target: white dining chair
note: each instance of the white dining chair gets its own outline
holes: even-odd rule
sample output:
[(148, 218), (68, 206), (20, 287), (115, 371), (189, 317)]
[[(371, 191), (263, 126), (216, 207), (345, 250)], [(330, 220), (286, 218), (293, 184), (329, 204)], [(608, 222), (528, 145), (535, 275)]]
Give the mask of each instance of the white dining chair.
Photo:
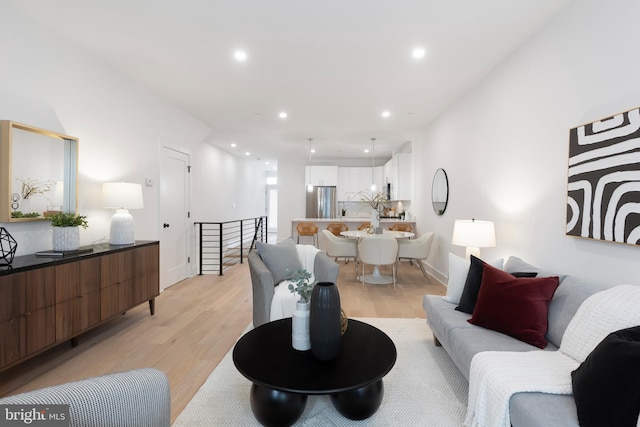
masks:
[(409, 259), (410, 263), (415, 260), (419, 266), (423, 274), (431, 284), (430, 279), (424, 268), (422, 261), (428, 258), (434, 236), (434, 232), (428, 232), (415, 239), (403, 239), (399, 241), (398, 256), (398, 260)]
[(358, 256), (359, 260), (362, 265), (362, 273), (360, 277), (364, 287), (365, 280), (364, 267), (365, 264), (374, 265), (374, 276), (379, 275), (379, 266), (390, 265), (392, 266), (393, 285), (396, 286), (396, 271), (398, 251), (398, 243), (395, 238), (375, 237), (364, 237), (358, 245)]
[[(356, 264), (357, 248), (357, 241), (353, 239), (340, 238), (336, 236), (331, 232), (327, 230), (322, 230), (322, 234), (324, 241), (324, 247), (326, 252), (329, 257), (333, 257), (337, 262), (337, 258), (345, 257), (345, 263), (347, 263), (350, 258), (354, 258), (354, 264)], [(356, 275), (357, 273), (357, 264), (356, 266)]]

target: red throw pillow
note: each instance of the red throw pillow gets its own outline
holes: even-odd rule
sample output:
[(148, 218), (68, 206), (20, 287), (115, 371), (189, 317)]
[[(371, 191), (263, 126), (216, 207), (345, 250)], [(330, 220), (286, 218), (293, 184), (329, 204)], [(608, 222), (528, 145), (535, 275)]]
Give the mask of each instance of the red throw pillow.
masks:
[(545, 336), (548, 326), (548, 305), (559, 284), (559, 277), (529, 278), (518, 278), (508, 273), (485, 264), (482, 275), (482, 281), (476, 305), (471, 319), (467, 320), (472, 324), (503, 333), (540, 348), (544, 348), (547, 343)]

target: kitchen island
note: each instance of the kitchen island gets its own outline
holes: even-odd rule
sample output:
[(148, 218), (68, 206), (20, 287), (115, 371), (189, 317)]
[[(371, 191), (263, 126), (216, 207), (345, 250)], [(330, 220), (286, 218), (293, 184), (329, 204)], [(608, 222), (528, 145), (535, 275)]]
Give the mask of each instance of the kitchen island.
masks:
[[(349, 230), (357, 230), (360, 225), (364, 223), (369, 223), (371, 219), (369, 216), (358, 216), (354, 217), (324, 218), (296, 218), (292, 219), (291, 231), (291, 235), (296, 242), (298, 238), (296, 227), (299, 222), (310, 222), (315, 223), (318, 227), (318, 246), (320, 249), (324, 249), (324, 243), (321, 231), (325, 229), (329, 223), (345, 223)], [(404, 223), (411, 224), (413, 231), (417, 236), (415, 218), (408, 220), (402, 220), (398, 218), (383, 218), (379, 220), (382, 228), (387, 229), (392, 225), (396, 223)], [(300, 243), (312, 244), (311, 238), (304, 236), (300, 239)]]

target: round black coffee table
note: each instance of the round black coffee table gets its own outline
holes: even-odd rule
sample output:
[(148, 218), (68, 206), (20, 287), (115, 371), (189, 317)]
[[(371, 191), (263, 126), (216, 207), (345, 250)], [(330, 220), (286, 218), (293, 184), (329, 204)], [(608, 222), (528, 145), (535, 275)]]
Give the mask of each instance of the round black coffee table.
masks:
[(335, 408), (345, 417), (355, 420), (366, 419), (376, 412), (381, 403), (384, 391), (382, 379), (394, 366), (396, 359), (396, 349), (392, 340), (380, 330), (363, 322), (349, 319), (348, 328), (342, 339), (339, 354), (334, 360), (325, 362), (317, 360), (310, 351), (300, 352), (291, 347), (291, 319), (287, 318), (268, 323), (252, 330), (240, 338), (233, 349), (233, 361), (238, 371), (253, 383), (250, 395), (251, 406), (256, 419), (262, 424), (268, 426), (285, 426), (294, 424), (304, 411), (308, 395), (329, 394)]

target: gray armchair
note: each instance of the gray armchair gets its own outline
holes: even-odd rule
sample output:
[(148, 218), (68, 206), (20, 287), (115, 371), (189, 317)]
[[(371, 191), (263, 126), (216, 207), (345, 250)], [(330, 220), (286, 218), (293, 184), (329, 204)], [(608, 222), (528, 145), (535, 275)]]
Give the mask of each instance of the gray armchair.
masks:
[(168, 378), (163, 372), (152, 368), (144, 368), (118, 373), (110, 374), (32, 391), (0, 399), (0, 405), (10, 404), (27, 405), (69, 404), (70, 427), (168, 427), (170, 423), (171, 402)]
[[(253, 297), (253, 322), (254, 328), (270, 321), (271, 304), (274, 296), (274, 289), (277, 284), (274, 280), (273, 275), (256, 251), (252, 251), (248, 256), (248, 261), (252, 283)], [(324, 252), (318, 252), (315, 257), (313, 273), (317, 282), (326, 282), (337, 283), (339, 269), (339, 265), (330, 258)]]

